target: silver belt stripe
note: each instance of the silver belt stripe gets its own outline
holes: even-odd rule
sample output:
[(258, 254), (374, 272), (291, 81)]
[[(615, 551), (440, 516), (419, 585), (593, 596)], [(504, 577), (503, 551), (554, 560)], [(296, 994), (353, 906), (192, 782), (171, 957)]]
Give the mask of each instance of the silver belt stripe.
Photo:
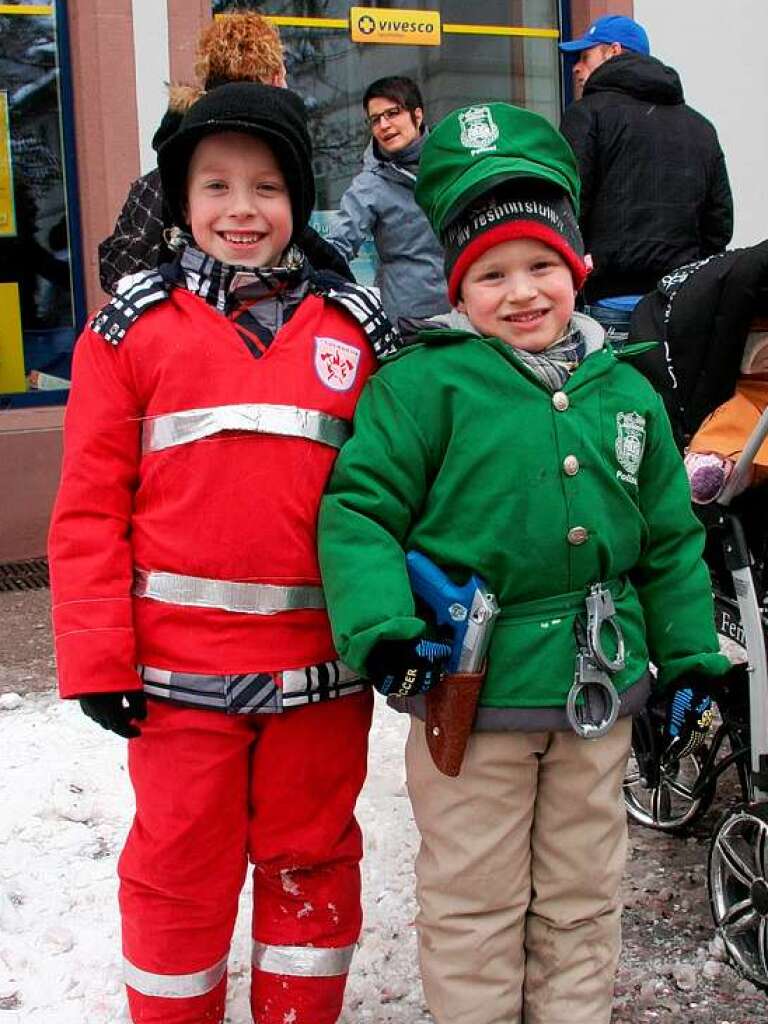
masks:
[(143, 995), (166, 998), (189, 998), (203, 995), (214, 989), (226, 974), (228, 955), (211, 967), (195, 973), (174, 975), (166, 974), (157, 974), (139, 969), (124, 958), (123, 963), (123, 979), (125, 983)]
[(266, 945), (254, 940), (252, 947), (252, 963), (255, 968), (267, 973), (306, 977), (328, 977), (342, 975), (348, 972), (356, 945), (336, 948), (305, 946), (290, 946)]
[(235, 430), (305, 438), (340, 449), (351, 433), (349, 421), (315, 410), (276, 404), (238, 404), (180, 411), (150, 418), (143, 422), (142, 445), (144, 452), (154, 452), (206, 438), (227, 430)]
[(172, 604), (219, 609), (232, 612), (259, 615), (271, 615), (290, 610), (315, 609), (325, 609), (325, 600), (322, 587), (309, 585), (291, 586), (236, 582), (187, 576), (165, 572), (135, 569), (133, 595)]

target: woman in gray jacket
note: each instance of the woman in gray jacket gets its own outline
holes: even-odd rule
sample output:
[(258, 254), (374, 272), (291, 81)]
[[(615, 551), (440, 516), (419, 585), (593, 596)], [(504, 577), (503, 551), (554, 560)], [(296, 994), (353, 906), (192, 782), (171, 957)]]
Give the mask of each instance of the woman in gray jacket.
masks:
[(356, 175), (341, 199), (339, 210), (327, 239), (348, 261), (354, 258), (363, 242), (372, 235), (380, 262), (374, 283), (380, 288), (382, 303), (394, 323), (400, 316), (425, 317), (449, 310), (443, 266), (443, 251), (424, 214), (415, 202), (413, 193), (422, 146), (426, 135), (422, 98), (417, 84), (408, 77), (386, 77), (373, 82), (365, 92), (362, 103), (373, 139), (364, 154), (362, 171)]

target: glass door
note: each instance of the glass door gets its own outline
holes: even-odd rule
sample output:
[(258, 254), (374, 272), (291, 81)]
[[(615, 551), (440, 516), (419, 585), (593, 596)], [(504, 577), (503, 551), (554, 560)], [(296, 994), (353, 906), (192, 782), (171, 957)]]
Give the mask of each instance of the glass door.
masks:
[(74, 213), (74, 161), (71, 131), (65, 132), (65, 124), (71, 124), (71, 107), (68, 94), (68, 67), (61, 62), (66, 40), (61, 36), (66, 24), (62, 3), (0, 3), (0, 408), (64, 402), (69, 385), (72, 348), (82, 314), (82, 294), (75, 236), (77, 219)]

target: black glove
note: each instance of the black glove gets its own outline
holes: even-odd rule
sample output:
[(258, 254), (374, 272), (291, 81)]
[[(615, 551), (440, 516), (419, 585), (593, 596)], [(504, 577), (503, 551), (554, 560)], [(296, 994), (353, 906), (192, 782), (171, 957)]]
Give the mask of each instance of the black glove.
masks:
[(680, 760), (701, 748), (705, 741), (714, 718), (711, 698), (700, 676), (692, 673), (677, 680), (668, 697), (664, 735), (665, 747), (663, 756), (665, 760)]
[(366, 663), (367, 673), (374, 685), (383, 695), (402, 697), (428, 692), (440, 680), (445, 660), (450, 656), (451, 648), (446, 644), (422, 639), (414, 640), (382, 640), (373, 648)]
[(125, 738), (133, 738), (139, 736), (141, 731), (132, 721), (145, 719), (147, 714), (146, 707), (146, 697), (141, 690), (122, 693), (109, 692), (89, 694), (79, 699), (82, 712), (105, 729), (112, 731)]

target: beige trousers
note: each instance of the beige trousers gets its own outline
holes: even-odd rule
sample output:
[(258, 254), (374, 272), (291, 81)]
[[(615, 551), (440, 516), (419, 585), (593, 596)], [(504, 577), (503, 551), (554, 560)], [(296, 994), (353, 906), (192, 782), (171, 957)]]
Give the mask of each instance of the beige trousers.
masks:
[(631, 739), (631, 719), (622, 718), (604, 738), (586, 741), (569, 732), (533, 733), (483, 733), (472, 735), (460, 777), (451, 779), (436, 771), (426, 746), (424, 724), (413, 717), (406, 749), (408, 787), (422, 844), (416, 861), (419, 951), (425, 995), (436, 1024), (608, 1024), (621, 937), (619, 889), (626, 856), (626, 820), (621, 789)]

